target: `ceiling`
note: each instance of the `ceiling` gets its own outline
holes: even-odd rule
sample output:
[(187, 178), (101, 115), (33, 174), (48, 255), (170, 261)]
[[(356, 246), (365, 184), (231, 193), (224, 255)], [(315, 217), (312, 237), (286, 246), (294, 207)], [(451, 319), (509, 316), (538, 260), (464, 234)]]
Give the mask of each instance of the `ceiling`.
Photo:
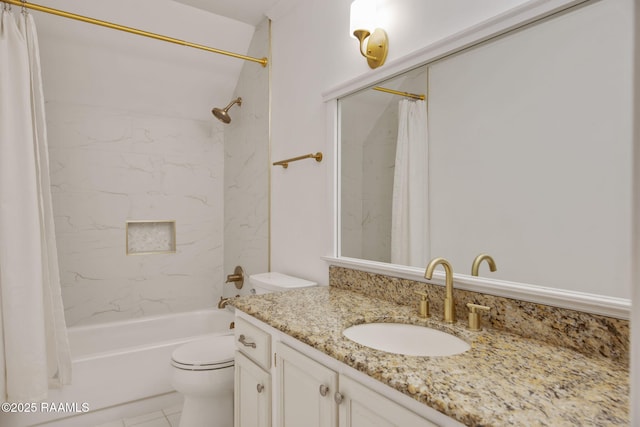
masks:
[(263, 20), (267, 13), (279, 0), (184, 0), (174, 0), (180, 3), (201, 9), (218, 15), (223, 16), (255, 26)]

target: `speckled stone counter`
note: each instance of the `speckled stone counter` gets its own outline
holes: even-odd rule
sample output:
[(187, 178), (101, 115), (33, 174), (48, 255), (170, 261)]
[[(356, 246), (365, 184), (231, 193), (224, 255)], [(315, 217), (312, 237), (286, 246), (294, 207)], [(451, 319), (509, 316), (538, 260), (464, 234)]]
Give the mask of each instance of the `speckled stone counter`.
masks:
[[(470, 302), (491, 307), (491, 311), (483, 316), (485, 324), (495, 329), (542, 341), (557, 346), (569, 348), (587, 355), (600, 355), (629, 365), (630, 341), (629, 321), (605, 316), (485, 294), (454, 288), (456, 311), (464, 317), (468, 311), (465, 303)], [(330, 286), (393, 302), (397, 304), (418, 307), (415, 291), (420, 291), (427, 294), (434, 314), (442, 313), (445, 294), (444, 286), (404, 279), (334, 266), (329, 268)]]
[[(589, 357), (572, 350), (492, 329), (475, 332), (468, 331), (464, 322), (448, 325), (431, 318), (425, 320), (417, 317), (415, 309), (334, 287), (319, 287), (282, 293), (235, 298), (231, 303), (236, 308), (362, 372), (467, 425), (474, 426), (592, 426), (629, 425), (629, 372), (626, 364), (599, 357)], [(444, 357), (421, 357), (398, 355), (368, 348), (351, 341), (342, 335), (343, 330), (352, 325), (375, 321), (397, 322), (424, 325), (451, 333), (467, 341), (471, 346), (470, 350), (462, 354)]]

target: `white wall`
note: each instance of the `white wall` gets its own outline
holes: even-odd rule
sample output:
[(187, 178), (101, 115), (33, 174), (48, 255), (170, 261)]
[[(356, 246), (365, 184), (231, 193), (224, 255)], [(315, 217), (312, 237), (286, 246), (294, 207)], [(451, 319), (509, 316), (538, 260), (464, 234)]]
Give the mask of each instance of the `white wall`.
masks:
[[(272, 270), (293, 274), (326, 284), (328, 280), (328, 265), (319, 257), (332, 254), (332, 227), (329, 221), (331, 206), (330, 174), (332, 173), (333, 147), (327, 143), (325, 108), (321, 97), (322, 92), (341, 83), (371, 72), (358, 50), (357, 42), (349, 33), (349, 18), (350, 2), (342, 0), (310, 0), (300, 2), (280, 15), (273, 15), (272, 43), (273, 47), (272, 90), (274, 94), (272, 105), (272, 153), (273, 160), (319, 151), (325, 153), (325, 160), (320, 164), (310, 161), (294, 163), (287, 170), (273, 169), (272, 192)], [(382, 2), (389, 22), (383, 26), (389, 35), (390, 44), (387, 62), (391, 62), (436, 41), (521, 4), (524, 0), (516, 1), (496, 0), (479, 2), (466, 0), (447, 1), (443, 0), (387, 0)]]

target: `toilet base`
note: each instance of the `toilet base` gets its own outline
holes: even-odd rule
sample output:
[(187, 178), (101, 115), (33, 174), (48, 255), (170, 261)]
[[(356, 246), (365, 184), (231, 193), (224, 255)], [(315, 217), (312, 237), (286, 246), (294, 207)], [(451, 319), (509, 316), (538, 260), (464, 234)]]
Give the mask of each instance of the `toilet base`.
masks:
[(218, 394), (215, 398), (207, 397), (185, 397), (183, 409), (181, 414), (179, 427), (201, 427), (205, 426), (216, 427), (233, 427), (233, 392), (228, 393)]
[(233, 427), (233, 400), (234, 390), (233, 386), (234, 376), (234, 368), (232, 366), (224, 369), (201, 371), (188, 371), (173, 367), (172, 386), (184, 396), (183, 410), (180, 419), (180, 427)]

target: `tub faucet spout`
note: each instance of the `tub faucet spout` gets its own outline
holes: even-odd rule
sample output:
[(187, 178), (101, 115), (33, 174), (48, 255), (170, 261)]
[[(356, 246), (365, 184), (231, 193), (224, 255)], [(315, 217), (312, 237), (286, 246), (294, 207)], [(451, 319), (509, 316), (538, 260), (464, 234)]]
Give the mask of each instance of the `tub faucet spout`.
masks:
[(444, 321), (448, 323), (454, 323), (456, 319), (455, 310), (455, 304), (453, 294), (453, 270), (451, 264), (444, 258), (435, 258), (429, 262), (425, 272), (425, 279), (431, 280), (433, 275), (434, 270), (437, 265), (442, 265), (445, 270), (445, 274), (446, 294), (444, 302)]
[(228, 304), (230, 300), (230, 298), (225, 298), (221, 296), (217, 306), (218, 306), (219, 309), (225, 309)]

